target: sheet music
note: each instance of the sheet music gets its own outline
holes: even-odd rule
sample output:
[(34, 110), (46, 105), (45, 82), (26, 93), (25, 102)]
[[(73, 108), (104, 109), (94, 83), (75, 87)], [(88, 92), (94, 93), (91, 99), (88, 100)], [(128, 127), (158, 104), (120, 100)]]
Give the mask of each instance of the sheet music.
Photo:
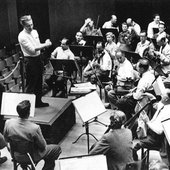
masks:
[(73, 101), (73, 103), (75, 107), (76, 110), (80, 116), (83, 122), (86, 122), (93, 118), (94, 118), (99, 115), (105, 112), (106, 110), (99, 96), (95, 90), (94, 92), (92, 92), (88, 94)]
[(33, 94), (17, 93), (6, 93), (4, 92), (2, 97), (1, 114), (2, 115), (18, 116), (18, 114), (16, 110), (17, 105), (22, 101), (25, 100), (29, 100), (31, 104), (30, 112), (30, 116), (33, 117), (34, 117), (35, 107), (35, 95)]
[(87, 89), (96, 90), (96, 85), (95, 84), (91, 84), (91, 82), (86, 82), (84, 83), (74, 84), (75, 87), (81, 89)]
[(153, 84), (153, 87), (156, 95), (160, 95), (161, 96), (164, 94), (166, 94), (166, 89), (163, 82), (161, 77), (159, 76)]
[(87, 156), (71, 158), (61, 159), (59, 160), (59, 164), (60, 170), (107, 170), (107, 166), (106, 157), (105, 155), (95, 155), (93, 156)]

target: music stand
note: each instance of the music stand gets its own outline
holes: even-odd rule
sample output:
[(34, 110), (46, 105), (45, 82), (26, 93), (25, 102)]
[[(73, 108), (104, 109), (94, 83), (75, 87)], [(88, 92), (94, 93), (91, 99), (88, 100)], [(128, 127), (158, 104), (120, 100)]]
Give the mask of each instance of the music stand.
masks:
[(85, 133), (83, 133), (72, 143), (76, 143), (83, 135), (87, 135), (87, 144), (88, 154), (90, 149), (89, 144), (89, 138), (90, 134), (94, 139), (98, 140), (97, 139), (93, 134), (89, 133), (89, 121), (100, 115), (105, 112), (106, 112), (106, 110), (96, 91), (95, 91), (88, 94), (73, 101), (73, 105), (74, 105), (76, 110), (80, 117), (83, 122), (85, 129)]
[(156, 34), (160, 31), (159, 30), (158, 28), (151, 28), (153, 29), (153, 33)]
[(141, 56), (137, 53), (130, 51), (124, 51), (125, 53), (126, 58), (132, 63), (135, 64), (139, 61), (140, 58), (141, 60)]
[(111, 32), (115, 35), (116, 41), (117, 43), (119, 33), (117, 28), (102, 28), (101, 30), (103, 37), (107, 38), (106, 37), (106, 33)]
[(93, 46), (86, 46), (74, 45), (70, 45), (70, 49), (73, 53), (75, 56), (79, 56), (80, 58), (80, 75), (82, 79), (82, 73), (83, 61), (83, 57), (85, 57), (87, 61), (90, 60), (94, 59), (93, 58), (93, 48), (94, 50)]
[[(71, 73), (73, 73), (73, 71), (77, 71), (78, 69), (78, 67), (76, 61), (74, 60), (58, 59), (50, 59), (50, 61), (54, 70), (57, 71), (62, 70), (68, 72), (66, 73), (70, 73), (71, 74), (69, 76), (65, 76), (63, 75), (64, 78), (69, 79), (70, 79), (71, 83), (71, 87), (73, 84), (72, 83)], [(70, 91), (71, 88), (68, 90)]]
[(103, 41), (103, 36), (97, 36), (88, 35), (84, 36), (85, 41), (86, 39), (87, 44), (94, 47), (95, 49), (95, 47), (97, 43), (97, 42), (102, 41)]

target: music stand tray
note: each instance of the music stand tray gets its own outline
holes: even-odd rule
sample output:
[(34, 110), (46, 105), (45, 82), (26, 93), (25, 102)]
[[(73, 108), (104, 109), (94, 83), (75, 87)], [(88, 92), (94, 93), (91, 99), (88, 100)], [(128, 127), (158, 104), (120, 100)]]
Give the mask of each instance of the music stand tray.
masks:
[(86, 59), (93, 59), (93, 48), (94, 50), (93, 46), (88, 46), (84, 45), (86, 46), (76, 45), (71, 45), (69, 46), (71, 51), (72, 51), (75, 56), (85, 57), (89, 57)]
[(50, 61), (54, 70), (56, 71), (59, 70), (63, 70), (64, 69), (72, 73), (73, 71), (77, 71), (78, 69), (76, 64), (74, 60), (59, 59), (50, 59)]

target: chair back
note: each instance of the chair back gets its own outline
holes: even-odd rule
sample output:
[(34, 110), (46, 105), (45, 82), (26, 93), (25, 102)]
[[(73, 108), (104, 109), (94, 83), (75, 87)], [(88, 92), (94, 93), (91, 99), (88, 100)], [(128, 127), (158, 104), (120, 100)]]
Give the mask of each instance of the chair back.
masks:
[(147, 166), (148, 162), (147, 159), (148, 155), (148, 151), (145, 151), (144, 156), (141, 160), (137, 161), (129, 162), (131, 163), (126, 164), (126, 166), (125, 170), (148, 170), (148, 164)]
[(22, 164), (26, 164), (31, 165), (35, 170), (35, 164), (33, 160), (34, 143), (30, 141), (24, 140), (26, 139), (15, 138), (11, 137), (13, 138), (9, 139), (10, 149), (11, 156), (13, 160), (13, 162), (20, 164), (22, 167)]

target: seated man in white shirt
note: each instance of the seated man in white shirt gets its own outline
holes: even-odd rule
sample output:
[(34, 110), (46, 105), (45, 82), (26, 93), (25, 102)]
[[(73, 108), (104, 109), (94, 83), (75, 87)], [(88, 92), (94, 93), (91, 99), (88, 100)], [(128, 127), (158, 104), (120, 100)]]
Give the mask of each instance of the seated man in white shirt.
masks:
[(119, 28), (117, 24), (117, 16), (116, 15), (112, 15), (110, 20), (105, 22), (102, 27), (103, 28), (109, 28), (107, 29), (113, 28), (118, 30), (119, 32)]
[(104, 43), (102, 42), (98, 42), (96, 45), (96, 54), (94, 59), (88, 63), (88, 64), (85, 68), (83, 72), (83, 76), (88, 80), (86, 81), (90, 80), (93, 84), (98, 82), (99, 83), (103, 81), (108, 81), (109, 75), (112, 68), (112, 63), (111, 58), (107, 51), (104, 48)]
[(148, 24), (147, 33), (148, 38), (151, 39), (156, 38), (154, 37), (155, 33), (154, 35), (154, 30), (152, 29), (156, 28), (157, 30), (160, 22), (160, 15), (159, 14), (155, 14), (153, 18), (153, 21)]
[(140, 38), (140, 42), (138, 43), (136, 48), (135, 53), (138, 53), (143, 59), (143, 54), (145, 49), (148, 47), (149, 47), (150, 42), (147, 40), (147, 36), (146, 31), (141, 31), (140, 35), (139, 33)]
[(118, 50), (116, 53), (116, 57), (119, 63), (117, 66), (117, 70), (116, 68), (114, 75), (112, 75), (113, 79), (113, 81), (111, 85), (107, 85), (105, 88), (106, 92), (107, 92), (108, 96), (111, 106), (112, 109), (116, 108), (115, 107), (113, 100), (117, 100), (116, 93), (118, 91), (126, 94), (126, 91), (128, 94), (128, 92), (132, 87), (133, 89), (133, 83), (132, 83), (135, 78), (134, 75), (134, 70), (132, 65), (129, 60), (125, 57), (125, 52), (123, 51)]
[[(164, 132), (163, 127), (161, 121), (165, 120), (170, 118), (169, 109), (170, 111), (170, 92), (168, 88), (167, 90), (167, 94), (165, 94), (162, 98), (162, 99), (157, 105), (157, 110), (151, 120), (147, 119), (144, 120), (148, 128), (147, 131), (147, 137), (143, 139), (140, 140), (134, 147), (134, 151), (136, 151), (140, 149), (141, 148), (161, 148), (162, 144), (164, 141)], [(167, 150), (169, 154), (170, 151), (168, 150)]]
[[(65, 69), (66, 70), (57, 70), (54, 75), (53, 74), (49, 80), (47, 80), (47, 84), (53, 89), (53, 97), (65, 97), (66, 93), (66, 81), (67, 79), (63, 76), (67, 76), (71, 78), (72, 74), (69, 70)], [(71, 50), (70, 51), (69, 44), (70, 44), (68, 39), (67, 38), (63, 38), (61, 41), (61, 46), (57, 47), (51, 54), (51, 58), (54, 59), (61, 59), (70, 60), (74, 60), (74, 55)], [(73, 72), (73, 80), (75, 80), (76, 79), (75, 72)]]
[(131, 117), (134, 112), (134, 109), (138, 100), (140, 100), (143, 98), (143, 94), (147, 91), (153, 90), (152, 89), (152, 84), (155, 79), (155, 77), (153, 73), (149, 70), (149, 63), (147, 59), (140, 59), (137, 65), (138, 65), (137, 69), (140, 74), (141, 77), (138, 83), (137, 87), (131, 90), (129, 90), (129, 93), (125, 96), (117, 100), (112, 100), (112, 98), (109, 98), (110, 102), (116, 106), (117, 106), (119, 110), (122, 110), (126, 115), (128, 120)]

